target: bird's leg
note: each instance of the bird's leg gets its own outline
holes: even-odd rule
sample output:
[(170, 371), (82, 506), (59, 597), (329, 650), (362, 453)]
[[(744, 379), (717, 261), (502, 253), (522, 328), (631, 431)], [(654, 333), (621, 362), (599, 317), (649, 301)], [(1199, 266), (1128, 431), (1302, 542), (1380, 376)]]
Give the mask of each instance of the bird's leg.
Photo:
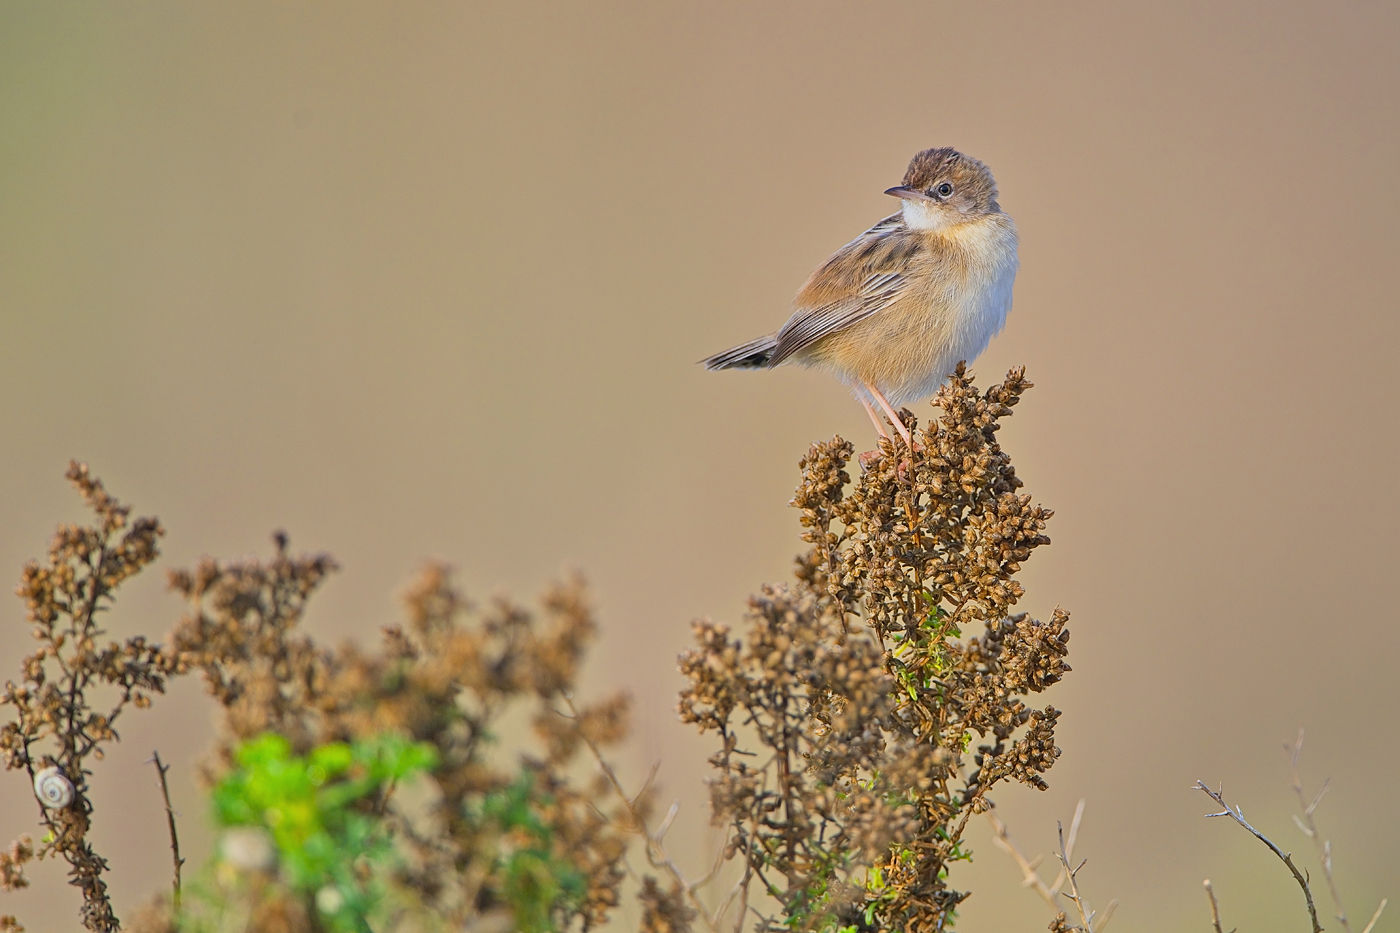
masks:
[[(890, 442), (893, 449), (893, 443), (881, 418), (867, 399), (861, 397), (860, 401), (883, 440)], [(859, 460), (863, 471), (871, 468), (884, 454), (878, 446), (876, 450), (868, 451), (860, 455)]]
[[(904, 424), (883, 394), (871, 383), (866, 383), (865, 387), (883, 409), (893, 425), (912, 450), (914, 445), (911, 432)], [(869, 407), (867, 402), (867, 411)]]
[(889, 440), (889, 435), (882, 421), (871, 404), (867, 399), (860, 399), (862, 405), (877, 429), (879, 433), (884, 439)]

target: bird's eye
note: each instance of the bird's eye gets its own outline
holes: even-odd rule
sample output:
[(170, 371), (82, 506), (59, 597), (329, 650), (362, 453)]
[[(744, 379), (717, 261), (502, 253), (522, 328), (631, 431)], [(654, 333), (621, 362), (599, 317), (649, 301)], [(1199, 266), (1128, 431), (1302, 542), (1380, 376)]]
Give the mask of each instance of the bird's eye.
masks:
[(945, 182), (937, 187), (937, 194), (943, 197), (947, 197), (953, 193), (953, 186), (950, 184)]

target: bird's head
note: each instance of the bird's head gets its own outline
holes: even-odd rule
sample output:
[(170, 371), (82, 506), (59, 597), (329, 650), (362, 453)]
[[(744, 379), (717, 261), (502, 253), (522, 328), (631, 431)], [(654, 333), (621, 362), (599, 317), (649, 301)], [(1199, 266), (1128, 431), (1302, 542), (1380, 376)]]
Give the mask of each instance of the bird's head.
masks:
[(888, 189), (885, 193), (902, 199), (905, 224), (914, 229), (935, 230), (969, 221), (983, 215), (999, 212), (996, 184), (990, 171), (984, 164), (953, 149), (944, 147), (921, 151), (913, 157), (905, 174), (902, 185)]

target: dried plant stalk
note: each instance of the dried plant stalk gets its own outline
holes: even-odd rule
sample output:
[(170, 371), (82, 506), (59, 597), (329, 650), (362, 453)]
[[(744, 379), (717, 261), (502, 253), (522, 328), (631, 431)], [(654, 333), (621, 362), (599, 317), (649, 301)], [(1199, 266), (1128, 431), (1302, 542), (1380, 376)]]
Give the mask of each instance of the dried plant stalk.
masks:
[[(1349, 920), (1337, 887), (1333, 872), (1331, 842), (1323, 839), (1317, 828), (1314, 818), (1315, 811), (1330, 786), (1326, 781), (1317, 795), (1310, 800), (1305, 793), (1298, 765), (1302, 752), (1304, 733), (1301, 728), (1295, 742), (1286, 747), (1290, 754), (1290, 770), (1293, 790), (1299, 802), (1301, 816), (1293, 817), (1300, 829), (1313, 841), (1336, 912), (1337, 919), (1346, 933), (1350, 933)], [(1387, 905), (1387, 899), (1383, 898), (1362, 933), (1370, 933)]]
[(1206, 879), (1203, 883), (1204, 888), (1208, 896), (1211, 912), (1212, 926), (1215, 933), (1224, 933), (1220, 919), (1218, 903), (1210, 880)]
[(167, 776), (171, 766), (161, 761), (158, 751), (153, 751), (151, 762), (155, 767), (167, 822), (172, 858), (172, 906), (177, 915), (180, 910), (182, 891), (182, 869), (186, 859), (181, 858), (175, 814), (170, 799)]

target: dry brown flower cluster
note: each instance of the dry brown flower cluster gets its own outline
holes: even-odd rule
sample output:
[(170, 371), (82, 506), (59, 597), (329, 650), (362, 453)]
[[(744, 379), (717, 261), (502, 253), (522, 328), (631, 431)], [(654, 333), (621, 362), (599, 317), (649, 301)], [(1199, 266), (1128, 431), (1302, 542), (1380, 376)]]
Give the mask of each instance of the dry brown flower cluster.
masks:
[(306, 751), (326, 728), (322, 716), (326, 709), (333, 662), (331, 654), (297, 629), (311, 595), (337, 567), (328, 556), (289, 557), (285, 535), (275, 535), (276, 553), (272, 560), (224, 563), (205, 558), (192, 570), (175, 570), (168, 575), (170, 589), (185, 598), (190, 608), (171, 633), (171, 651), (179, 660), (181, 674), (195, 668), (203, 673), (208, 691), (223, 708), (224, 739), (220, 747), (225, 765), (232, 744), (270, 730), (286, 736), (299, 751)]
[[(586, 740), (604, 748), (622, 740), (628, 732), (628, 703), (620, 694), (567, 715), (583, 655), (597, 628), (578, 578), (550, 590), (543, 600), (542, 619), (502, 599), (478, 613), (453, 589), (444, 568), (428, 567), (408, 595), (409, 626), (386, 632), (386, 650), (374, 656), (347, 650), (341, 659), (333, 691), (342, 700), (331, 723), (342, 736), (369, 735), (391, 730), (434, 745), (440, 762), (430, 774), (438, 792), (431, 835), (415, 829), (407, 814), (395, 813), (417, 858), (408, 880), (447, 929), (470, 929), (493, 913), (507, 923), (509, 876), (477, 866), (494, 866), (522, 844), (542, 841), (517, 839), (521, 829), (475, 815), (483, 799), (526, 785), (540, 822), (549, 828), (549, 857), (578, 871), (583, 888), (575, 901), (553, 905), (555, 929), (574, 921), (585, 930), (598, 925), (618, 902), (626, 844), (619, 814), (604, 809), (610, 789), (601, 777), (580, 788), (567, 777)], [(544, 757), (524, 757), (514, 772), (488, 765), (485, 746), (499, 733), (502, 714), (516, 701), (533, 704), (533, 724), (546, 749)]]
[(720, 736), (711, 796), (715, 819), (729, 828), (728, 854), (742, 860), (737, 924), (750, 906), (750, 894), (764, 894), (772, 906), (758, 929), (906, 930), (915, 933), (945, 929), (962, 895), (946, 885), (949, 863), (967, 856), (960, 840), (969, 816), (988, 807), (987, 791), (1008, 776), (1037, 788), (1058, 754), (1053, 731), (1059, 711), (1027, 707), (1023, 698), (1058, 682), (1067, 670), (1068, 615), (1058, 610), (1044, 623), (1011, 611), (1024, 592), (1013, 576), (1035, 548), (1049, 542), (1042, 532), (1051, 512), (1032, 503), (994, 434), (1029, 385), (1019, 370), (980, 394), (962, 367), (933, 403), (943, 412), (927, 430), (903, 413), (917, 440), (913, 450), (887, 442), (853, 485), (845, 469), (854, 448), (839, 438), (815, 445), (802, 463), (803, 477), (795, 497), (811, 550), (799, 558), (794, 584), (769, 587), (751, 600), (747, 632), (739, 639), (724, 624), (697, 622), (697, 647), (683, 655), (682, 719)]
[[(103, 878), (108, 863), (93, 850), (87, 839), (92, 809), (88, 796), (88, 760), (102, 758), (102, 745), (117, 739), (114, 723), (128, 706), (146, 707), (176, 669), (175, 657), (140, 637), (103, 644), (99, 615), (109, 609), (118, 586), (157, 558), (162, 527), (154, 518), (129, 519), (130, 509), (109, 495), (83, 464), (73, 463), (66, 474), (97, 518), (92, 526), (61, 525), (51, 542), (46, 563), (26, 564), (17, 593), (24, 600), (38, 648), (21, 662), (21, 681), (5, 683), (0, 705), (12, 709), (14, 718), (0, 727), (0, 750), (7, 769), (24, 769), (34, 786), (46, 835), (36, 851), (22, 841), (9, 850), (4, 876), (5, 888), (24, 886), (21, 865), (31, 857), (61, 856), (69, 864), (70, 881), (83, 892), (82, 922), (88, 930), (110, 933), (118, 929)], [(21, 929), (11, 917), (9, 928)]]
[[(511, 912), (520, 899), (510, 886), (524, 883), (506, 867), (521, 848), (544, 846), (543, 863), (565, 866), (578, 882), (577, 895), (541, 905), (550, 928), (593, 928), (617, 904), (626, 843), (617, 817), (602, 808), (610, 789), (599, 781), (579, 789), (568, 775), (584, 739), (605, 747), (627, 733), (627, 704), (621, 696), (565, 716), (594, 623), (578, 579), (548, 592), (540, 617), (501, 599), (479, 612), (453, 588), (446, 568), (430, 565), (407, 594), (408, 625), (388, 627), (380, 651), (366, 652), (351, 645), (330, 653), (296, 629), (307, 600), (334, 565), (326, 556), (291, 557), (279, 536), (277, 555), (267, 563), (201, 564), (195, 571), (172, 573), (170, 583), (192, 603), (171, 639), (181, 658), (204, 672), (210, 691), (228, 712), (219, 770), (239, 741), (271, 730), (288, 737), (299, 752), (327, 743), (391, 733), (428, 743), (436, 750), (436, 764), (429, 773), (433, 794), (426, 812), (387, 797), (373, 802), (408, 857), (397, 878), (415, 906), (401, 917), (405, 923), (428, 916), (442, 929), (518, 929), (522, 920)], [(488, 756), (504, 715), (518, 703), (530, 703), (545, 753), (504, 768)], [(317, 930), (315, 905), (299, 903), (286, 888), (266, 887), (252, 908), (251, 929), (292, 933)], [(516, 822), (485, 814), (487, 801), (510, 798), (544, 829), (531, 834)]]

